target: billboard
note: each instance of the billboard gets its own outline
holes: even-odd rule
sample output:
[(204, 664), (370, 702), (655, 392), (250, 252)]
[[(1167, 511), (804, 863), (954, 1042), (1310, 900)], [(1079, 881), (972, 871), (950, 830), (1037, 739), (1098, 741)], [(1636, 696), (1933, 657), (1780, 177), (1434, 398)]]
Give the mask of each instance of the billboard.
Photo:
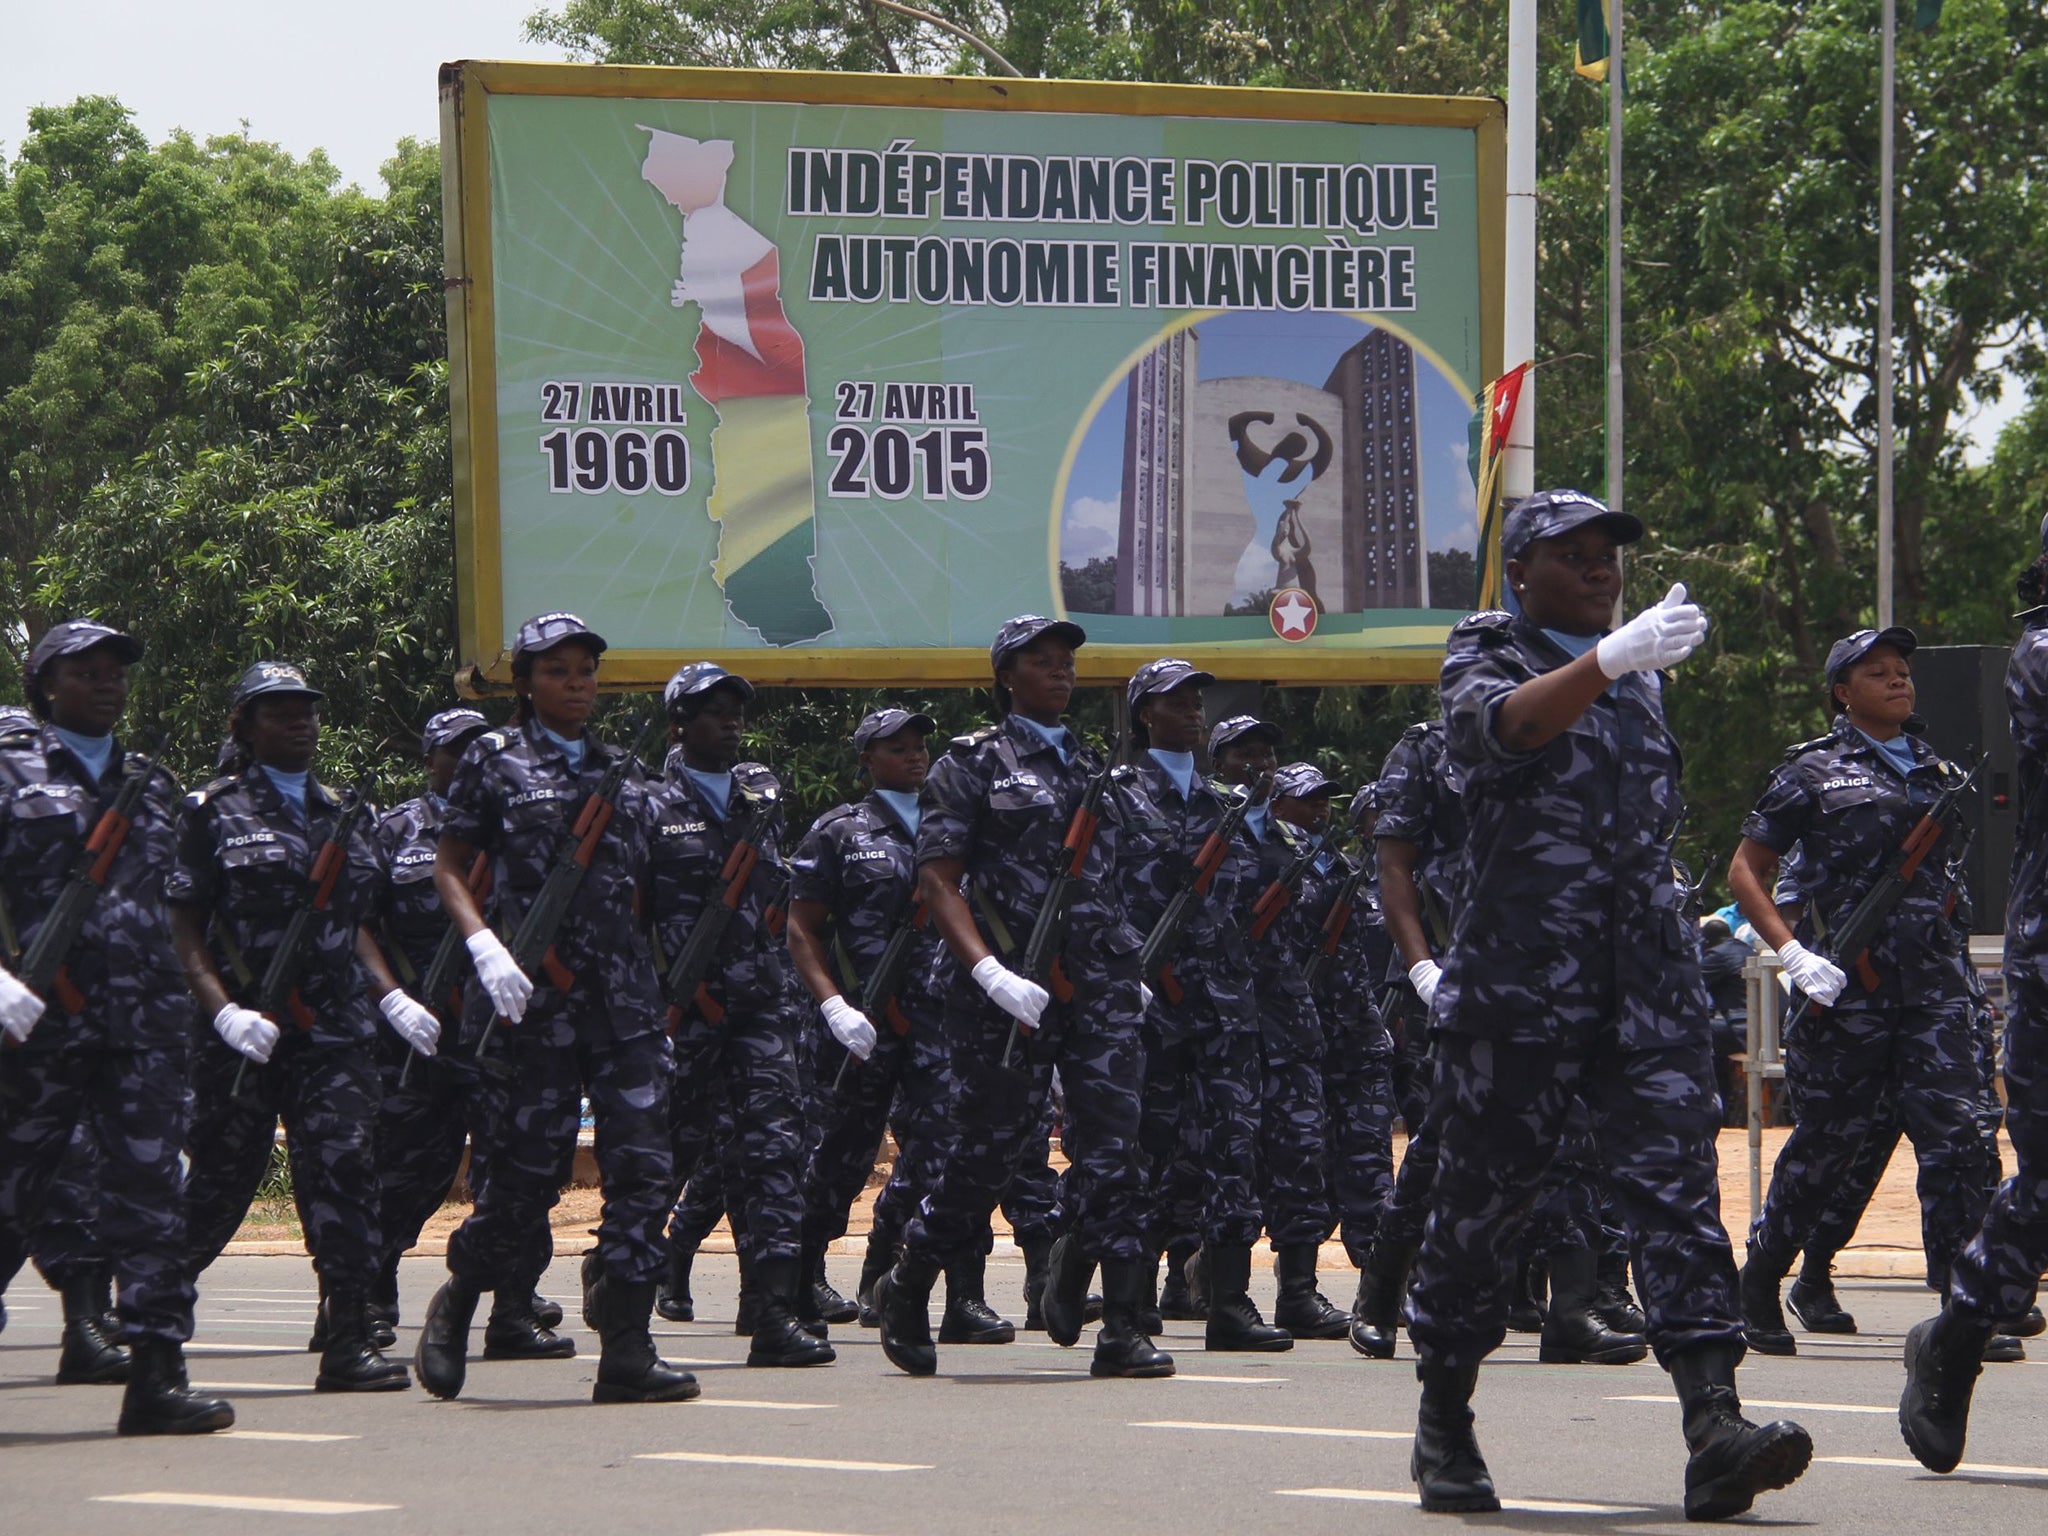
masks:
[(608, 636), (607, 684), (659, 684), (680, 661), (710, 657), (760, 682), (941, 683), (983, 680), (993, 630), (1015, 612), (1062, 613), (1087, 627), (1083, 679), (1109, 681), (1168, 651), (1230, 678), (1376, 682), (1433, 679), (1447, 628), (1478, 602), (1472, 401), (1499, 370), (1504, 108), (1495, 100), (1009, 80), (458, 62), (441, 73), (462, 662), (472, 687), (508, 683), (510, 635), (529, 613), (571, 608)]

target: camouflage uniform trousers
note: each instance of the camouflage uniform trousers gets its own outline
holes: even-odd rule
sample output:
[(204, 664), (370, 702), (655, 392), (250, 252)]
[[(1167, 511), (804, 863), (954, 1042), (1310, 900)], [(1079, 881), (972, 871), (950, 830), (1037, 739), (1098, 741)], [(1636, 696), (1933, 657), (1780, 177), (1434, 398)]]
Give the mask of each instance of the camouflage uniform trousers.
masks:
[(1407, 1135), (1403, 1157), (1378, 1220), (1375, 1240), (1411, 1248), (1419, 1247), (1429, 1213), (1437, 1165), (1437, 1137), (1428, 1113), (1435, 1082), (1435, 1062), (1429, 1043), (1427, 1018), (1411, 990), (1403, 988), (1397, 996), (1396, 1017), (1389, 1024), (1395, 1029), (1396, 1049), (1391, 1068), (1396, 1104)]
[(46, 1230), (53, 1188), (70, 1161), (74, 1128), (83, 1125), (99, 1154), (93, 1195), (97, 1234), (119, 1278), (117, 1305), (125, 1336), (189, 1340), (195, 1294), (189, 1270), (180, 1154), (190, 1109), (186, 1048), (48, 1048), (38, 1044), (0, 1052), (0, 1291), (20, 1268), (30, 1241)]
[(295, 1202), (316, 1270), (327, 1284), (371, 1290), (382, 1256), (373, 1129), (381, 1091), (369, 1042), (321, 1043), (287, 1028), (268, 1064), (249, 1063), (240, 1100), (230, 1091), (243, 1058), (215, 1039), (210, 1028), (200, 1037), (194, 1074), (197, 1105), (189, 1133), (186, 1193), (191, 1272), (196, 1277), (217, 1259), (244, 1219), (270, 1166), (278, 1120), (284, 1121)]
[(1262, 1223), (1258, 1194), (1258, 1143), (1262, 1078), (1259, 1036), (1255, 1030), (1232, 1026), (1209, 1010), (1188, 1007), (1183, 1014), (1187, 1021), (1164, 1040), (1148, 1022), (1142, 1139), (1148, 1163), (1148, 1235), (1155, 1252), (1188, 1242), (1247, 1247), (1257, 1241)]
[(72, 1131), (69, 1142), (43, 1204), (42, 1215), (30, 1243), (35, 1268), (50, 1287), (59, 1290), (72, 1281), (90, 1278), (111, 1264), (98, 1232), (97, 1211), (101, 1170), (98, 1147), (89, 1123), (82, 1118)]
[[(1076, 990), (1072, 1002), (1050, 1004), (1037, 1031), (1021, 1043), (1009, 1069), (999, 1065), (1012, 1023), (956, 965), (941, 999), (954, 1095), (944, 1110), (955, 1143), (905, 1232), (907, 1249), (938, 1266), (982, 1248), (990, 1210), (1004, 1200), (1020, 1243), (1029, 1235), (1053, 1235), (1062, 1202), (1089, 1258), (1137, 1261), (1145, 1257), (1143, 1155), (1139, 1143), (1143, 1053), (1137, 1025), (1141, 1003), (1134, 955), (1077, 961), (1070, 955), (1068, 974)], [(1061, 1132), (1065, 1153), (1079, 1176), (1059, 1195), (1047, 1158), (1046, 1111), (1055, 1066), (1065, 1093)]]
[(1800, 1118), (1776, 1162), (1762, 1211), (1750, 1232), (1750, 1242), (1787, 1259), (1805, 1245), (1822, 1221), (1883, 1112), (1888, 1089), (1893, 1090), (1898, 1122), (1913, 1142), (1919, 1162), (1923, 1244), (1931, 1270), (1945, 1273), (1962, 1243), (1982, 1220), (1987, 1201), (1982, 1142), (1976, 1118), (1980, 1079), (1965, 1006), (1959, 1004), (1927, 1008), (1810, 1011), (1785, 1043), (1787, 1080), (1792, 1085)]
[(903, 1040), (904, 1054), (890, 1123), (898, 1148), (894, 1165), (873, 1206), (872, 1231), (884, 1245), (898, 1243), (925, 1193), (935, 1184), (953, 1146), (953, 1129), (948, 1117), (948, 1108), (960, 1091), (952, 1076), (952, 1062), (945, 1046), (943, 1019), (936, 1010), (913, 1012), (912, 1030)]
[[(799, 1010), (787, 1005), (750, 1008), (732, 1006), (715, 1027), (694, 1011), (677, 1029), (670, 1106), (673, 1168), (699, 1170), (708, 1157), (716, 1162), (737, 1238), (742, 1234), (753, 1259), (797, 1258), (803, 1237), (806, 1126), (798, 1056)], [(721, 1103), (729, 1108), (731, 1132), (720, 1136)]]
[(565, 1008), (578, 1025), (573, 1043), (550, 1044), (532, 1011), (517, 1025), (502, 1029), (492, 1051), (505, 1067), (503, 1113), (487, 1116), (487, 1167), (473, 1212), (448, 1240), (449, 1271), (480, 1289), (509, 1289), (531, 1278), (537, 1231), (548, 1230), (548, 1218), (573, 1170), (582, 1098), (587, 1092), (595, 1117), (595, 1153), (603, 1199), (596, 1249), (605, 1271), (624, 1283), (654, 1283), (666, 1270), (660, 1229), (673, 1189), (667, 1106), (671, 1064), (667, 1041), (658, 1031), (616, 1040), (596, 1015), (604, 1006), (601, 993), (580, 982), (563, 1002), (551, 993), (548, 1009)]
[(1742, 1322), (1735, 1294), (1735, 1267), (1720, 1216), (1715, 1140), (1720, 1118), (1708, 1043), (1632, 1051), (1595, 1049), (1585, 1054), (1446, 1033), (1437, 1036), (1438, 1084), (1430, 1113), (1441, 1139), (1433, 1205), (1416, 1268), (1409, 1328), (1421, 1359), (1443, 1365), (1476, 1364), (1502, 1342), (1509, 1305), (1509, 1263), (1567, 1127), (1574, 1098), (1583, 1095), (1627, 1229), (1652, 1345), (1661, 1364), (1687, 1348), (1710, 1342), (1740, 1345)]
[(1948, 1293), (1953, 1304), (1984, 1319), (2016, 1318), (2034, 1304), (2040, 1276), (2048, 1267), (2048, 978), (2022, 962), (2008, 967), (2007, 983), (2009, 1006), (2005, 1059), (2006, 1127), (2017, 1158), (2016, 1172), (2001, 1184), (1980, 1227), (1954, 1259)]
[[(1078, 1168), (1071, 1158), (1064, 1173), (1055, 1173), (1050, 1164), (1051, 1141), (1057, 1132), (1064, 1151), (1071, 1136), (1062, 1110), (1055, 1107), (1060, 1095), (1049, 1095), (1035, 1135), (1024, 1139), (1019, 1161), (997, 1203), (1018, 1244), (1028, 1241), (1053, 1241), (1067, 1229), (1069, 1213), (1076, 1209)], [(992, 1235), (983, 1240), (983, 1252), (992, 1244)]]
[(728, 1104), (721, 1089), (713, 1091), (717, 1104), (711, 1141), (701, 1152), (695, 1167), (687, 1170), (681, 1194), (671, 1209), (668, 1231), (673, 1246), (695, 1252), (721, 1220), (730, 1216), (736, 1248), (744, 1237), (744, 1222), (741, 1214), (729, 1212), (724, 1174), (718, 1148), (729, 1144), (735, 1132)]
[(1391, 1056), (1384, 1050), (1385, 1038), (1376, 1031), (1341, 1029), (1335, 1032), (1324, 1059), (1323, 1086), (1328, 1122), (1324, 1169), (1329, 1197), (1348, 1257), (1356, 1267), (1365, 1264), (1393, 1183), (1391, 1134), (1396, 1109)]
[[(897, 1034), (883, 1021), (878, 1021), (876, 1046), (866, 1061), (856, 1061), (836, 1045), (819, 1052), (825, 1073), (816, 1099), (819, 1127), (809, 1165), (804, 1232), (806, 1244), (821, 1247), (845, 1235), (849, 1212), (873, 1172), (882, 1138), (910, 1065), (910, 1036)], [(842, 1061), (846, 1063), (838, 1094), (831, 1092), (832, 1078), (840, 1075)]]
[(1329, 1128), (1323, 1089), (1322, 1032), (1307, 998), (1261, 998), (1263, 1066), (1258, 1140), (1259, 1194), (1267, 1231), (1274, 1247), (1324, 1242), (1335, 1226), (1322, 1161)]
[[(506, 1105), (505, 1085), (493, 1076), (479, 1071), (466, 1053), (453, 1047), (433, 1059), (418, 1058), (406, 1074), (407, 1047), (389, 1032), (380, 1032), (377, 1048), (382, 1094), (376, 1129), (380, 1223), (384, 1248), (373, 1300), (396, 1306), (398, 1270), (402, 1254), (417, 1243), (421, 1230), (446, 1199), (460, 1168), (465, 1139), (471, 1147), (467, 1181), (473, 1200), (484, 1187)], [(553, 1256), (552, 1234), (544, 1218), (538, 1221), (518, 1277), (536, 1284)]]
[(1521, 1252), (1531, 1257), (1560, 1251), (1604, 1246), (1602, 1222), (1604, 1180), (1590, 1112), (1582, 1099), (1573, 1099), (1557, 1153), (1543, 1181), (1525, 1229)]

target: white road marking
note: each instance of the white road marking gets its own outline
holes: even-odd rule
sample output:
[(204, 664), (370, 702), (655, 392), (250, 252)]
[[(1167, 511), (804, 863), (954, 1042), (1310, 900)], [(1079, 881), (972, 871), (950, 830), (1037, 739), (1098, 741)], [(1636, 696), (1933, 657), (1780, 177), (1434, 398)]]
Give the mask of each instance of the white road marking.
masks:
[(188, 1342), (183, 1347), (185, 1353), (231, 1353), (235, 1354), (258, 1353), (305, 1354), (309, 1352), (298, 1346), (289, 1345), (221, 1342)]
[(271, 1442), (306, 1443), (325, 1443), (357, 1440), (360, 1436), (349, 1434), (248, 1430), (229, 1430), (219, 1432), (210, 1438), (237, 1439)]
[(641, 1453), (634, 1458), (684, 1462), (837, 1471), (883, 1472), (887, 1473), (934, 1469), (931, 1465), (741, 1454), (676, 1451), (657, 1453)]
[(313, 1390), (311, 1383), (283, 1383), (209, 1380), (205, 1381), (193, 1381), (188, 1384), (194, 1389), (214, 1392), (253, 1393), (307, 1392)]
[[(1649, 1514), (1654, 1512), (1650, 1507), (1622, 1504), (1602, 1504), (1544, 1500), (1503, 1498), (1500, 1502), (1504, 1511), (1546, 1514), (1587, 1515)], [(1419, 1506), (1415, 1490), (1396, 1491), (1331, 1488), (1276, 1489), (1278, 1495)]]
[(1236, 1376), (1177, 1373), (1171, 1380), (1186, 1382), (1214, 1384), (1270, 1384), (1287, 1382), (1290, 1378), (1275, 1376)]
[(235, 1297), (288, 1296), (318, 1298), (318, 1288), (275, 1288), (233, 1287), (207, 1291), (204, 1299)]
[(818, 1411), (838, 1409), (838, 1404), (736, 1399), (704, 1398), (697, 1401), (697, 1406), (713, 1408), (717, 1407), (773, 1411)]
[[(1901, 1468), (1917, 1471), (1926, 1471), (1915, 1459), (1907, 1458), (1842, 1456), (1817, 1456), (1812, 1459), (1817, 1463), (1857, 1466)], [(1955, 1471), (1991, 1475), (2048, 1478), (2048, 1467), (1974, 1463), (1965, 1462), (1958, 1465)]]
[(201, 1508), (257, 1513), (318, 1515), (339, 1515), (398, 1510), (401, 1505), (378, 1503), (351, 1503), (331, 1501), (173, 1492), (148, 1492), (132, 1494), (95, 1496), (94, 1502)]
[(1362, 1429), (1188, 1421), (1140, 1421), (1131, 1423), (1127, 1427), (1172, 1430), (1204, 1431), (1293, 1436), (1397, 1441), (1404, 1442), (1413, 1441), (1413, 1430), (1391, 1431)]
[(775, 1529), (751, 1529), (749, 1530), (709, 1533), (709, 1536), (850, 1536), (850, 1533), (845, 1533)]
[[(1896, 1405), (1882, 1406), (1753, 1398), (1744, 1395), (1742, 1399), (1744, 1407), (1814, 1412), (1829, 1412), (1885, 1416), (1896, 1415)], [(1678, 1407), (1677, 1398), (1654, 1395), (1611, 1396), (1607, 1401), (1644, 1403)]]

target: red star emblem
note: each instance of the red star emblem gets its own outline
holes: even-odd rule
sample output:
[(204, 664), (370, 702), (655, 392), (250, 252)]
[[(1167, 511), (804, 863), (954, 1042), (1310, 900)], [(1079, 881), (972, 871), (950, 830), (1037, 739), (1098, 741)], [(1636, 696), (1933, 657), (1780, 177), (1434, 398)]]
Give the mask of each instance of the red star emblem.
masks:
[(1314, 602), (1304, 590), (1296, 587), (1287, 587), (1275, 592), (1269, 606), (1269, 620), (1274, 631), (1282, 640), (1294, 643), (1306, 640), (1315, 632), (1319, 614)]

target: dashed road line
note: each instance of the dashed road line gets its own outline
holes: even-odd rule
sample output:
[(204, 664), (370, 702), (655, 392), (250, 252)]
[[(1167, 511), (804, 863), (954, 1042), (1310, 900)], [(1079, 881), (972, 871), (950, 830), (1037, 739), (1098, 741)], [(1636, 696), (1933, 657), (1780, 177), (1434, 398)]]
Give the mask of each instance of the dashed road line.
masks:
[[(1650, 1506), (1527, 1499), (1504, 1498), (1500, 1501), (1503, 1511), (1542, 1514), (1575, 1515), (1641, 1515), (1655, 1512)], [(1275, 1489), (1277, 1495), (1417, 1506), (1418, 1497), (1413, 1489), (1399, 1491), (1335, 1488)]]
[(793, 1457), (752, 1454), (676, 1451), (638, 1454), (635, 1459), (812, 1470), (893, 1473), (935, 1469), (932, 1465)]
[(1274, 1384), (1287, 1382), (1291, 1378), (1276, 1376), (1238, 1376), (1178, 1373), (1169, 1380), (1208, 1384)]
[(316, 1500), (160, 1491), (142, 1493), (95, 1496), (93, 1502), (198, 1508), (257, 1513), (315, 1515), (344, 1515), (399, 1510), (402, 1505), (383, 1503), (357, 1503)]
[(351, 1434), (250, 1430), (227, 1430), (219, 1432), (208, 1438), (248, 1440), (287, 1443), (326, 1443), (358, 1440), (360, 1436)]
[(301, 1347), (291, 1345), (225, 1342), (194, 1342), (186, 1342), (183, 1348), (185, 1353), (224, 1353), (241, 1354), (256, 1353), (305, 1354), (310, 1352)]
[(838, 1409), (839, 1404), (715, 1398), (700, 1398), (696, 1406), (710, 1408), (728, 1408), (773, 1411), (821, 1411)]
[(190, 1387), (196, 1390), (249, 1394), (254, 1393), (293, 1393), (310, 1392), (314, 1389), (310, 1382), (283, 1383), (267, 1382), (207, 1380), (189, 1382)]
[(1233, 1433), (1409, 1442), (1414, 1438), (1414, 1430), (1400, 1431), (1321, 1427), (1192, 1421), (1136, 1421), (1126, 1427), (1151, 1429)]
[[(1917, 1472), (1926, 1471), (1918, 1461), (1909, 1458), (1844, 1456), (1814, 1456), (1814, 1462), (1838, 1465), (1910, 1469)], [(1977, 1463), (1964, 1462), (1955, 1467), (1956, 1472), (1988, 1475), (2048, 1478), (2048, 1467)]]
[[(1884, 1406), (1755, 1398), (1744, 1395), (1742, 1401), (1745, 1408), (1892, 1416), (1897, 1412), (1896, 1404)], [(1653, 1394), (1612, 1396), (1607, 1401), (1641, 1403), (1678, 1407), (1678, 1399)]]

